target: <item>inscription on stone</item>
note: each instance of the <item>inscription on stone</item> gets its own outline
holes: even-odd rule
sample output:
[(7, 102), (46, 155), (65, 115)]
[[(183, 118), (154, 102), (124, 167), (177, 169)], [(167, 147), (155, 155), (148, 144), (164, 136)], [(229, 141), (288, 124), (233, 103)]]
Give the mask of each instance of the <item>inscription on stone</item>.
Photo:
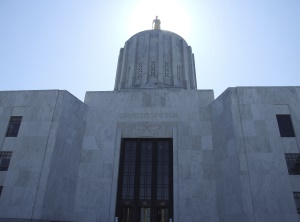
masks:
[(121, 118), (178, 118), (178, 113), (120, 113), (119, 116)]

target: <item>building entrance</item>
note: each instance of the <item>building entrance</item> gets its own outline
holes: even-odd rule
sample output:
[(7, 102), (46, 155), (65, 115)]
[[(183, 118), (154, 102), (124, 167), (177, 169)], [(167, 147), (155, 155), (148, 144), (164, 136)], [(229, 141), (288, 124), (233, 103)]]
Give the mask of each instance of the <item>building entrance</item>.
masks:
[(172, 139), (123, 139), (121, 147), (120, 164), (119, 171), (116, 216), (118, 218), (118, 222), (167, 222), (172, 221), (173, 215), (173, 154)]

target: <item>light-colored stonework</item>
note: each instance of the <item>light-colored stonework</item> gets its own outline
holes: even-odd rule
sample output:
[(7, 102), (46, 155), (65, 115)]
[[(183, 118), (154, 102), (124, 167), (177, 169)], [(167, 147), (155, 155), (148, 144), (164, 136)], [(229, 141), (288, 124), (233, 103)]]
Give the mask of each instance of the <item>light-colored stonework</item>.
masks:
[(191, 47), (188, 46), (185, 40), (176, 34), (168, 31), (156, 30), (147, 30), (139, 33), (130, 38), (125, 44), (124, 48), (120, 50), (115, 86), (115, 90), (139, 88), (167, 88), (172, 87), (188, 89), (196, 89), (196, 76), (194, 58)]
[[(300, 220), (296, 210), (293, 193), (300, 190), (300, 176), (292, 176), (288, 174), (284, 153), (290, 152), (299, 153), (300, 117), (300, 87), (245, 87), (229, 88), (215, 100), (212, 90), (197, 90), (195, 72), (191, 49), (182, 38), (173, 33), (159, 30), (153, 30), (139, 33), (128, 40), (120, 53), (115, 90), (110, 92), (87, 92), (83, 103), (66, 91), (54, 90), (0, 92), (0, 147), (2, 151), (14, 151), (8, 171), (0, 171), (0, 186), (4, 187), (0, 200), (0, 221), (66, 221), (111, 222), (115, 221), (115, 215), (121, 138), (173, 138), (173, 182), (174, 212), (173, 222), (242, 222), (295, 222)], [(284, 138), (280, 136), (275, 114), (291, 114), (296, 137)], [(21, 126), (17, 137), (5, 137), (10, 116), (23, 116)], [(163, 64), (166, 59), (170, 59), (170, 82), (165, 82)], [(145, 65), (140, 78), (136, 65), (139, 58)], [(153, 57), (157, 62), (155, 68), (156, 77), (151, 76), (151, 62)], [(180, 64), (182, 85), (178, 80), (176, 64)], [(131, 74), (127, 77), (126, 72), (128, 66), (133, 66)]]

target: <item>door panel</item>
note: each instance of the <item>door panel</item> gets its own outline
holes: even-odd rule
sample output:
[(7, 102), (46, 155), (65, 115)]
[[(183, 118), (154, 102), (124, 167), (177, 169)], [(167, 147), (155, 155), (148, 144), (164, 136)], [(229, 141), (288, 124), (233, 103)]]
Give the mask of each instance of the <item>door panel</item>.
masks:
[(151, 208), (140, 208), (140, 222), (151, 222)]
[(156, 221), (159, 222), (169, 222), (168, 208), (158, 208), (157, 210)]
[(134, 221), (134, 218), (133, 207), (122, 207), (122, 213), (121, 220), (119, 221), (124, 222), (130, 222)]
[(118, 221), (125, 222), (167, 222), (172, 218), (173, 210), (173, 172), (172, 139), (123, 139), (122, 143), (120, 159), (116, 212), (116, 217), (118, 217)]

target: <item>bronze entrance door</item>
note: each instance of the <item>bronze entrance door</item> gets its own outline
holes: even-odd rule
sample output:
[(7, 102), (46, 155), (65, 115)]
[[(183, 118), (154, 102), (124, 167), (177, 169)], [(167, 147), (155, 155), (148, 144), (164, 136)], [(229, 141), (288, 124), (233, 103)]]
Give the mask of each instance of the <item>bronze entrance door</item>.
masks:
[(116, 215), (118, 222), (169, 222), (173, 217), (173, 156), (172, 139), (123, 139), (122, 141), (119, 170)]

